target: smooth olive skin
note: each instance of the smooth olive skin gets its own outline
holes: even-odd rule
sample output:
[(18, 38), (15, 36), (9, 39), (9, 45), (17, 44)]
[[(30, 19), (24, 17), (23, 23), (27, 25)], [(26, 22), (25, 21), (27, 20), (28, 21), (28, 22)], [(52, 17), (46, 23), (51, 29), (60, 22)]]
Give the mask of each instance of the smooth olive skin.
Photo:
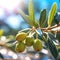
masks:
[(27, 34), (25, 32), (21, 32), (22, 33), (18, 33), (16, 36), (16, 40), (18, 41), (22, 41), (26, 39)]
[(25, 49), (25, 44), (22, 42), (18, 42), (16, 45), (15, 49), (17, 53), (18, 52), (19, 54), (19, 52), (23, 52)]
[(33, 47), (35, 51), (41, 51), (42, 49), (42, 44), (41, 40), (37, 39), (35, 39), (34, 42)]
[(34, 42), (34, 38), (32, 37), (27, 36), (26, 39), (26, 45), (28, 46), (32, 46)]

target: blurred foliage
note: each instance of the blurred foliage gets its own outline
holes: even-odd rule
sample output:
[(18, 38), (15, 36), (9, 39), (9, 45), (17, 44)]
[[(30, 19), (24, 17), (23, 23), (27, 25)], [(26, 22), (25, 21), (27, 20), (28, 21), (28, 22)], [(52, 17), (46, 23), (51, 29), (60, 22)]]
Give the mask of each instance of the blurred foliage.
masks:
[(0, 38), (2, 36), (4, 31), (1, 29), (0, 30)]

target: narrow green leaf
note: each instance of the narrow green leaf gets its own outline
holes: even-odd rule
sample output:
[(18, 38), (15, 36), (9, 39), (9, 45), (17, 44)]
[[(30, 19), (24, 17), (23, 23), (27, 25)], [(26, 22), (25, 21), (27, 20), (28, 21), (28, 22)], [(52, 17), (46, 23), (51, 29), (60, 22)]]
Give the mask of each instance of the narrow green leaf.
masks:
[(52, 40), (48, 38), (48, 46), (51, 53), (55, 59), (58, 57), (58, 52), (55, 45)]
[(60, 44), (60, 33), (57, 33), (56, 36), (56, 38), (59, 42)]
[(38, 21), (35, 21), (34, 25), (36, 29), (37, 27), (38, 29), (39, 24), (38, 26)]
[(52, 6), (52, 7), (49, 13), (48, 20), (48, 26), (49, 28), (52, 24), (54, 17), (56, 13), (57, 7), (56, 3), (55, 2)]
[(50, 39), (55, 42), (57, 43), (56, 38), (52, 33), (48, 33)]
[(15, 51), (15, 47), (16, 45), (11, 43), (7, 43), (5, 46), (9, 49), (13, 51), (13, 52), (17, 52)]
[(35, 20), (34, 14), (34, 10), (32, 0), (30, 0), (28, 9), (29, 11), (28, 10), (29, 14), (30, 15), (25, 15), (25, 13), (20, 9), (18, 9), (19, 14), (20, 14), (27, 23), (31, 26), (39, 27), (38, 26), (38, 24)]
[[(31, 19), (30, 16), (27, 15), (25, 17), (28, 18), (26, 19), (28, 24), (29, 24), (30, 26), (33, 26), (33, 21)], [(28, 19), (28, 20), (27, 19)]]
[(39, 18), (39, 23), (40, 27), (44, 27), (46, 24), (46, 9), (45, 9), (41, 11), (40, 20)]
[(38, 35), (41, 36), (42, 36), (43, 33), (42, 32), (39, 28), (35, 30)]
[(10, 40), (6, 41), (6, 43), (14, 43), (16, 41), (14, 40)]
[(20, 9), (18, 9), (18, 12), (28, 24), (32, 26), (33, 25), (31, 19), (28, 15), (24, 15), (26, 14)]
[(27, 20), (29, 20), (29, 16), (26, 16), (24, 12), (20, 9), (18, 9), (18, 12), (23, 18), (26, 22), (30, 22)]
[(35, 22), (34, 13), (34, 9), (33, 5), (32, 0), (30, 0), (28, 9), (29, 13), (29, 16), (32, 22), (30, 22), (34, 24)]
[(27, 32), (32, 28), (25, 28), (25, 29), (18, 31), (18, 33), (23, 32)]

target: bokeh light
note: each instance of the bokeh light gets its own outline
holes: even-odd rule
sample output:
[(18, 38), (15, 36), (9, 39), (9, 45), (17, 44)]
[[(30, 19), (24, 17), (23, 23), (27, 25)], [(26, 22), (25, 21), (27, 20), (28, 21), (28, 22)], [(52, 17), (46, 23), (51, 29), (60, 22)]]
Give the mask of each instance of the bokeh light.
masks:
[(0, 6), (9, 10), (11, 10), (15, 8), (16, 6), (17, 8), (17, 5), (22, 1), (20, 0), (0, 0)]

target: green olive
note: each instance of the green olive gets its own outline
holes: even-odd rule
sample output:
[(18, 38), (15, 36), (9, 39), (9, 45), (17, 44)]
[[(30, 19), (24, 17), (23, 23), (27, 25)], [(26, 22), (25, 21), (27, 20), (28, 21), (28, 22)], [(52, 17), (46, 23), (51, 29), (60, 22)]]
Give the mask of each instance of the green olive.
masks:
[(34, 38), (29, 36), (27, 36), (26, 39), (26, 45), (28, 46), (32, 46), (34, 42)]
[(23, 32), (21, 32), (17, 34), (16, 37), (17, 42), (18, 41), (22, 41), (26, 39), (27, 33)]
[(41, 51), (42, 49), (42, 44), (41, 40), (37, 39), (35, 39), (34, 42), (33, 47), (35, 51)]
[(18, 42), (16, 45), (16, 49), (15, 47), (16, 52), (23, 52), (25, 49), (25, 44), (22, 42)]

